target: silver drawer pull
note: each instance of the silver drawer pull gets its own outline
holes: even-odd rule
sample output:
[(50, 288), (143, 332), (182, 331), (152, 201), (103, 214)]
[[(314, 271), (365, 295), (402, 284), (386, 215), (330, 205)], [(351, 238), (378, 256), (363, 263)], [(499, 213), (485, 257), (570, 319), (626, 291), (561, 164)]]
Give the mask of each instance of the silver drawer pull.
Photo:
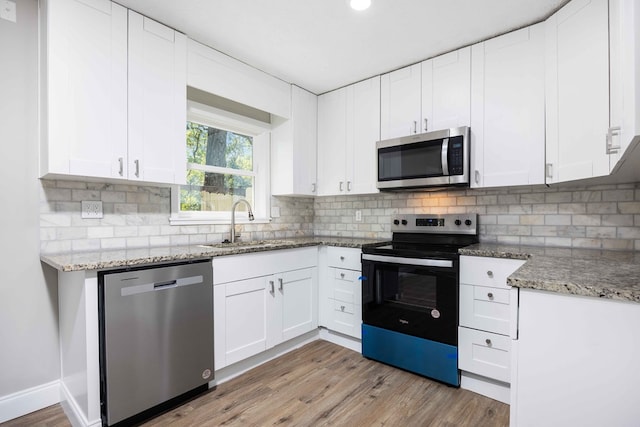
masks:
[(341, 307), (341, 311), (344, 312), (345, 308), (345, 307), (343, 304)]
[(274, 294), (275, 292), (275, 290), (274, 281), (272, 280), (269, 281), (270, 287), (270, 293)]
[(495, 299), (494, 298), (494, 297), (493, 293), (489, 292), (487, 295), (487, 297), (491, 300)]
[(341, 273), (340, 275), (343, 280), (345, 276), (345, 273)]
[(283, 291), (283, 280), (282, 278), (278, 278), (279, 284), (278, 289), (279, 291)]
[(487, 272), (488, 277), (493, 278), (493, 272), (490, 270), (488, 271)]
[(492, 345), (492, 344), (491, 340), (487, 338), (485, 341), (485, 342), (487, 345), (487, 346), (491, 347)]
[(345, 257), (344, 256), (340, 256), (340, 260), (343, 261), (345, 260)]

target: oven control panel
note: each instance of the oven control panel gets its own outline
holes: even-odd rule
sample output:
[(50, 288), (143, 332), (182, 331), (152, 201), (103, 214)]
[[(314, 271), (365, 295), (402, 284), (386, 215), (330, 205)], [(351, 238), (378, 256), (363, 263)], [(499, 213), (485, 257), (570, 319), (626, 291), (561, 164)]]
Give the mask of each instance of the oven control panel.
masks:
[(396, 215), (392, 217), (391, 231), (394, 232), (430, 233), (435, 234), (441, 233), (454, 234), (470, 234), (474, 235), (478, 233), (477, 228), (477, 214), (473, 213), (465, 214), (422, 214), (412, 215), (408, 214), (402, 215)]

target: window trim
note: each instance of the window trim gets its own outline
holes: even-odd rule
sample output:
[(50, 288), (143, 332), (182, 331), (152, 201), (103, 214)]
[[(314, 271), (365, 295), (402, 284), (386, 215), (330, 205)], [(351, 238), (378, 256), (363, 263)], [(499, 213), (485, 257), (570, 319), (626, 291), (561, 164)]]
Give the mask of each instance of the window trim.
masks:
[[(271, 222), (270, 211), (270, 176), (269, 172), (270, 150), (270, 135), (271, 125), (257, 120), (192, 101), (187, 101), (187, 120), (213, 127), (253, 137), (253, 173), (246, 173), (248, 171), (210, 166), (189, 164), (185, 165), (188, 170), (192, 165), (196, 169), (247, 176), (253, 176), (255, 188), (253, 212), (256, 219), (250, 223), (267, 223)], [(169, 219), (170, 225), (184, 225), (229, 224), (231, 220), (231, 212), (180, 212), (180, 185), (173, 185), (171, 189), (171, 214)], [(236, 212), (236, 223), (249, 223), (247, 212)]]

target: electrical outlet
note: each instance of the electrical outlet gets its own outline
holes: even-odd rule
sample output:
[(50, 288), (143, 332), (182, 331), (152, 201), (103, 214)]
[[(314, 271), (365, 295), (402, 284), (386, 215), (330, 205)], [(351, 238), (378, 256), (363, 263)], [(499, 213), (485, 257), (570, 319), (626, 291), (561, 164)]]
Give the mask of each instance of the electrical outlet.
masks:
[(99, 218), (103, 218), (103, 210), (102, 201), (81, 201), (81, 218), (88, 218), (92, 219)]
[(11, 22), (16, 22), (16, 2), (8, 0), (0, 0), (0, 18), (4, 19)]
[(355, 211), (355, 221), (360, 222), (362, 221), (362, 212), (360, 210), (356, 210), (358, 211)]

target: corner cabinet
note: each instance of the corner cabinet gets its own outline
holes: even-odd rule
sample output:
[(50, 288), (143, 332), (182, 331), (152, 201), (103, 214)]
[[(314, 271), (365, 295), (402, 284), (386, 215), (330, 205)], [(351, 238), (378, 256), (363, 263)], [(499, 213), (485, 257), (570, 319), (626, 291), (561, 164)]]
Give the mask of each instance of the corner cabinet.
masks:
[(544, 184), (545, 152), (545, 110), (544, 83), (545, 33), (544, 24), (536, 24), (472, 46), (471, 101), (471, 186), (475, 188), (524, 185)]
[(607, 149), (607, 136), (609, 129), (609, 35), (608, 0), (573, 0), (545, 21), (546, 38), (546, 183), (554, 183), (608, 175), (611, 169), (611, 159)]
[(318, 195), (363, 194), (377, 193), (377, 166), (375, 144), (380, 138), (380, 77), (376, 77), (321, 95), (318, 99)]
[(272, 116), (271, 149), (271, 191), (273, 195), (289, 195), (312, 196), (317, 194), (317, 121), (318, 99), (316, 95), (292, 84), (291, 89), (291, 119), (286, 119), (276, 116)]
[(511, 375), (511, 342), (517, 335), (518, 289), (507, 286), (506, 278), (526, 262), (519, 260), (464, 256), (460, 256), (460, 297), (458, 339), (459, 355), (459, 368), (462, 372), (461, 379), (461, 387), (487, 396), (505, 403), (509, 402)]
[(42, 177), (60, 177), (69, 176), (139, 180), (163, 183), (184, 183), (186, 170), (186, 155), (184, 148), (184, 129), (186, 105), (186, 36), (107, 0), (87, 2), (76, 0), (46, 0), (41, 3), (40, 27), (41, 81), (41, 127), (40, 173)]
[(214, 322), (215, 370), (220, 369), (262, 352), (288, 340), (316, 329), (318, 325), (318, 306), (317, 247), (283, 250), (213, 258), (214, 280)]

